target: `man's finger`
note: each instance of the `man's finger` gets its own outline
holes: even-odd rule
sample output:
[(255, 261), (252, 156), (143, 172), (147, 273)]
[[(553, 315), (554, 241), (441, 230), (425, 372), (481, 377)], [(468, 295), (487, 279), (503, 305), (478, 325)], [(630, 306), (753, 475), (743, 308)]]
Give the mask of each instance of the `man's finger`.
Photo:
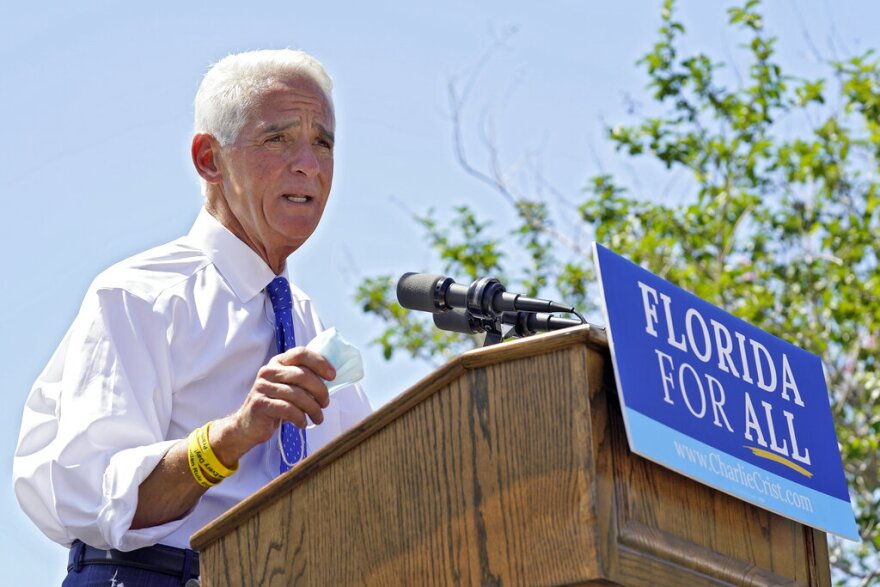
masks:
[(319, 424), (323, 422), (323, 413), (320, 405), (317, 399), (309, 392), (297, 386), (276, 385), (266, 389), (266, 395), (273, 399), (281, 399), (294, 406), (299, 410), (308, 414), (314, 423)]
[(275, 357), (280, 364), (288, 366), (301, 366), (309, 369), (321, 377), (326, 380), (333, 380), (336, 375), (335, 371), (332, 366), (324, 357), (317, 353), (304, 347), (294, 347)]
[[(254, 415), (260, 416), (274, 420), (273, 429), (276, 429), (280, 421), (288, 421), (300, 428), (306, 428), (308, 424), (306, 413), (316, 425), (323, 422), (323, 413), (314, 401), (301, 398), (303, 403), (290, 401), (287, 397), (281, 397), (280, 393), (278, 398), (265, 394), (255, 405)], [(301, 404), (310, 405), (304, 409)], [(308, 395), (300, 390), (304, 397)]]
[(270, 362), (258, 371), (258, 376), (266, 380), (291, 385), (301, 385), (308, 386), (312, 383), (317, 384), (323, 384), (323, 380), (311, 369), (305, 366), (297, 365), (284, 365), (279, 362)]
[(288, 402), (283, 410), (284, 414), (282, 419), (291, 423), (298, 428), (305, 429), (308, 423), (304, 412)]

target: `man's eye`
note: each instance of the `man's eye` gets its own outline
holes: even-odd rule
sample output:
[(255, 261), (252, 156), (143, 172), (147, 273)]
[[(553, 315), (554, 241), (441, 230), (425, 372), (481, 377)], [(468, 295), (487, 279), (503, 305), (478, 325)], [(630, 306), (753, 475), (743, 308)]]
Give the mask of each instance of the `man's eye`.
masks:
[(317, 145), (323, 148), (330, 149), (332, 149), (333, 144), (324, 139), (318, 139), (316, 142)]
[(266, 140), (267, 143), (272, 142), (279, 143), (277, 142), (282, 142), (284, 139), (283, 135), (275, 135), (268, 137)]

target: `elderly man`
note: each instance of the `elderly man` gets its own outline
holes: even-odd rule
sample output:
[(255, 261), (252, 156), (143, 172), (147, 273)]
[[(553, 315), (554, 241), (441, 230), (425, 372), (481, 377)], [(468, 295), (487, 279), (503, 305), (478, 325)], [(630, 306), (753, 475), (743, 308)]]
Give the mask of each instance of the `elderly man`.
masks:
[(204, 187), (205, 205), (188, 235), (118, 263), (98, 276), (88, 291), (79, 313), (27, 399), (14, 466), (14, 488), (21, 506), (48, 537), (72, 549), (65, 585), (179, 585), (198, 576), (197, 555), (187, 548), (192, 533), (369, 413), (370, 406), (358, 385), (340, 389), (330, 399), (325, 381), (335, 379), (333, 367), (320, 355), (301, 346), (324, 330), (308, 297), (285, 279), (287, 257), (306, 241), (319, 223), (333, 183), (334, 119), (330, 78), (316, 59), (298, 50), (248, 52), (224, 58), (207, 72), (196, 95), (192, 160)]

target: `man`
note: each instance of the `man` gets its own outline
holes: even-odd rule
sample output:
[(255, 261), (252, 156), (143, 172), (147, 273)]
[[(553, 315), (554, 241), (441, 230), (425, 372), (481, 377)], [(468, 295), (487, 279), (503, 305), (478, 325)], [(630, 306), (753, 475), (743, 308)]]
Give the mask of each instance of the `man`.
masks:
[[(316, 229), (331, 190), (335, 123), (330, 79), (319, 62), (301, 51), (254, 51), (224, 58), (205, 75), (196, 97), (192, 160), (204, 186), (204, 208), (187, 236), (123, 261), (98, 276), (87, 293), (80, 312), (27, 399), (14, 466), (14, 488), (21, 506), (48, 537), (72, 548), (67, 585), (121, 584), (179, 585), (198, 574), (188, 536), (277, 475), (284, 458), (279, 437), (282, 421), (305, 430), (309, 418), (313, 424), (299, 440), (300, 454), (313, 451), (369, 413), (369, 404), (358, 386), (349, 386), (329, 396), (325, 382), (336, 376), (327, 360), (302, 346), (323, 329), (307, 295), (282, 280), (280, 298), (275, 289), (286, 272), (286, 260)], [(276, 329), (284, 312), (292, 318), (291, 348), (276, 347)]]

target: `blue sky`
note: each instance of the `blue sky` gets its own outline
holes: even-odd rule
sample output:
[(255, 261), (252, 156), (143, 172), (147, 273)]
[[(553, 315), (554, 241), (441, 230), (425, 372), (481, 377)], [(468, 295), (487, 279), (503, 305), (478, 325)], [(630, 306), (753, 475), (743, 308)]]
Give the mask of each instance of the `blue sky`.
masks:
[[(224, 1), (131, 4), (106, 1), (10, 3), (0, 8), (0, 61), (3, 70), (0, 106), (6, 114), (0, 152), (0, 197), (5, 211), (0, 250), (5, 277), (0, 310), (0, 357), (7, 406), (0, 416), (0, 472), (8, 480), (23, 404), (32, 382), (65, 332), (91, 279), (112, 262), (185, 233), (200, 207), (199, 187), (188, 157), (193, 95), (206, 67), (230, 51), (287, 46), (309, 50), (323, 61), (336, 81), (337, 157), (334, 187), (324, 220), (312, 240), (291, 258), (291, 275), (316, 301), (324, 319), (365, 351), (369, 397), (377, 407), (429, 372), (429, 366), (402, 359), (386, 364), (368, 341), (379, 334), (379, 324), (360, 313), (351, 299), (356, 285), (364, 275), (441, 270), (407, 213), (470, 203), (503, 226), (508, 218), (498, 198), (463, 172), (454, 161), (446, 86), (450, 78), (467, 74), (499, 37), (506, 39), (481, 72), (465, 120), (468, 150), (478, 162), (486, 159), (476, 130), (483, 115), (495, 120), (502, 158), (512, 164), (526, 153), (534, 153), (555, 189), (574, 198), (589, 176), (601, 170), (625, 169), (602, 138), (602, 125), (626, 120), (626, 94), (646, 102), (644, 79), (634, 63), (654, 42), (660, 6), (657, 0), (525, 2), (455, 0), (438, 5), (396, 2), (253, 2), (245, 4)], [(870, 46), (880, 7), (869, 2), (775, 1), (766, 9), (768, 28), (780, 37), (781, 58), (800, 76), (822, 71), (811, 47), (826, 56), (853, 54)], [(0, 549), (7, 564), (5, 584), (60, 584), (66, 552), (43, 537), (19, 511), (8, 482), (0, 485)], [(725, 4), (689, 0), (680, 4), (690, 47), (710, 51), (721, 61), (736, 55), (739, 40), (723, 28)]]

